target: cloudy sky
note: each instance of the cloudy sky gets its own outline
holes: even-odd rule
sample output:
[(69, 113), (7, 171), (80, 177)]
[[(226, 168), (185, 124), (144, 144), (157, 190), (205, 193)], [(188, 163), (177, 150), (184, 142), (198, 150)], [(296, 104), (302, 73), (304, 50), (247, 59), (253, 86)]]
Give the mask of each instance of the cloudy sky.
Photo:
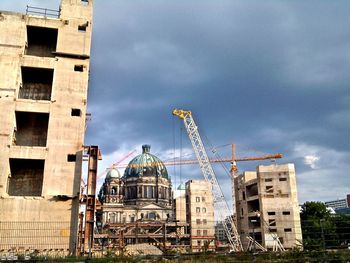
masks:
[[(99, 168), (101, 173), (110, 164), (119, 161), (130, 152), (137, 150), (124, 163), (141, 152), (141, 145), (147, 143), (152, 145), (152, 152), (164, 160), (169, 160), (182, 154), (182, 158), (194, 158), (189, 140), (180, 120), (172, 116), (171, 111), (176, 107), (192, 111), (206, 145), (217, 146), (217, 152), (222, 156), (230, 156), (230, 147), (221, 145), (237, 144), (237, 156), (257, 156), (272, 153), (283, 153), (285, 157), (277, 163), (292, 162), (296, 165), (299, 201), (318, 200), (325, 201), (344, 197), (350, 190), (350, 87), (350, 28), (350, 1), (314, 1), (178, 0), (100, 0), (94, 2), (94, 14), (88, 111), (93, 114), (86, 133), (86, 144), (96, 144), (101, 147), (104, 159)], [(0, 9), (25, 12), (25, 4), (58, 9), (59, 0), (0, 0)], [(169, 169), (174, 185), (189, 178), (201, 178), (201, 173), (197, 166), (183, 166)], [(230, 197), (229, 178), (221, 165), (214, 165), (226, 195)], [(257, 162), (239, 163), (239, 171), (256, 169)], [(269, 160), (259, 163), (270, 164)]]

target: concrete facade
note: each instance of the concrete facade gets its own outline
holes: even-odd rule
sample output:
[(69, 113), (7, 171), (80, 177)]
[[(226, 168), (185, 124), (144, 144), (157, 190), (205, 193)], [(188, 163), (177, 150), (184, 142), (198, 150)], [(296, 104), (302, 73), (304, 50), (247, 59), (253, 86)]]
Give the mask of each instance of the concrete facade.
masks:
[(186, 190), (186, 221), (190, 224), (191, 246), (191, 250), (194, 252), (202, 251), (206, 249), (211, 250), (215, 250), (215, 233), (214, 210), (214, 206), (213, 197), (211, 189), (211, 184), (203, 180), (190, 180), (185, 184)]
[(249, 235), (253, 237), (266, 248), (272, 249), (273, 245), (273, 234), (278, 236), (284, 248), (289, 249), (293, 248), (302, 244), (302, 237), (300, 221), (300, 213), (298, 204), (296, 178), (294, 164), (290, 164), (278, 165), (274, 164), (267, 166), (259, 165), (256, 172), (245, 172), (237, 177), (234, 182), (235, 188), (237, 223), (238, 232), (240, 233), (243, 246), (246, 248), (248, 244), (247, 236)]
[(0, 12), (0, 168), (0, 241), (0, 249), (16, 248), (45, 250), (54, 249), (73, 252), (76, 244), (77, 223), (79, 204), (79, 197), (88, 85), (93, 1), (73, 0), (62, 0), (57, 17), (46, 17), (40, 14), (33, 15), (8, 12)]

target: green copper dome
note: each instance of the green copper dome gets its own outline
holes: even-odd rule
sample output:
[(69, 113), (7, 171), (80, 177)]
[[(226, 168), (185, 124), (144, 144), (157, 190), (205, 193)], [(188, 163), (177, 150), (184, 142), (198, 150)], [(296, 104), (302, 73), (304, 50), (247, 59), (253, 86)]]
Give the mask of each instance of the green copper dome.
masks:
[(167, 170), (163, 162), (157, 157), (151, 154), (150, 153), (150, 145), (143, 145), (142, 147), (143, 153), (139, 155), (132, 159), (125, 170), (124, 175), (125, 178), (136, 177), (151, 176), (155, 176), (162, 177), (166, 179), (168, 179), (168, 175)]
[(119, 178), (121, 177), (119, 171), (117, 169), (113, 168), (109, 169), (109, 170), (106, 175), (106, 179), (115, 178)]

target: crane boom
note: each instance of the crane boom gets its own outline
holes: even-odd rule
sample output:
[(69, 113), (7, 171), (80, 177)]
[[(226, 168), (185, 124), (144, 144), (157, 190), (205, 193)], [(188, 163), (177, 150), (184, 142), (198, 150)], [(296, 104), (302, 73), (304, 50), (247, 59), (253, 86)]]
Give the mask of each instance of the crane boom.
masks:
[[(228, 157), (210, 159), (208, 160), (212, 163), (233, 162), (251, 161), (264, 160), (274, 159), (278, 159), (283, 157), (283, 155), (279, 153), (275, 154), (272, 154), (260, 156), (252, 157), (238, 157), (233, 159)], [(165, 166), (180, 165), (184, 165), (197, 164), (198, 160), (181, 160), (175, 161), (165, 161), (163, 162)], [(121, 168), (127, 168), (125, 167), (133, 168), (137, 168), (141, 166), (137, 164), (124, 164), (116, 163), (112, 165), (114, 166), (112, 167)], [(156, 166), (159, 164), (157, 163), (149, 163), (148, 166)], [(143, 167), (146, 164), (142, 164)]]
[(206, 180), (211, 183), (212, 187), (213, 196), (215, 209), (218, 213), (218, 218), (223, 224), (228, 239), (233, 251), (239, 252), (243, 250), (242, 244), (235, 223), (232, 218), (229, 208), (221, 189), (211, 164), (199, 133), (198, 128), (193, 120), (191, 111), (187, 111), (178, 109), (174, 109), (172, 113), (183, 120), (189, 137), (201, 169)]

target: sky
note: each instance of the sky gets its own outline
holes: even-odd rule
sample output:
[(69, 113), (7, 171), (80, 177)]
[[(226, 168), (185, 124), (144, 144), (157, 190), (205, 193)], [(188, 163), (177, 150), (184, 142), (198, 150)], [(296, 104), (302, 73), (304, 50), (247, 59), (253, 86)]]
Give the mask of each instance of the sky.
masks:
[[(195, 158), (182, 121), (171, 114), (173, 108), (191, 110), (206, 147), (214, 147), (221, 157), (230, 157), (230, 143), (237, 143), (237, 156), (258, 156), (266, 154), (283, 153), (284, 157), (276, 163), (294, 163), (296, 168), (299, 202), (332, 200), (345, 197), (350, 191), (350, 132), (350, 30), (349, 1), (308, 1), (184, 0), (95, 0), (89, 89), (88, 110), (92, 115), (87, 128), (85, 145), (100, 145), (103, 157), (99, 167), (101, 184), (105, 169), (115, 162), (126, 163), (141, 152), (141, 144), (150, 144), (152, 153), (164, 160)], [(58, 9), (59, 0), (0, 0), (0, 9), (24, 12), (27, 5)], [(188, 166), (167, 167), (175, 186), (189, 179), (203, 178), (198, 165)], [(215, 164), (214, 168), (226, 197), (230, 199), (230, 178), (222, 166)], [(239, 171), (254, 170), (258, 164), (270, 165), (270, 161), (238, 163)]]

